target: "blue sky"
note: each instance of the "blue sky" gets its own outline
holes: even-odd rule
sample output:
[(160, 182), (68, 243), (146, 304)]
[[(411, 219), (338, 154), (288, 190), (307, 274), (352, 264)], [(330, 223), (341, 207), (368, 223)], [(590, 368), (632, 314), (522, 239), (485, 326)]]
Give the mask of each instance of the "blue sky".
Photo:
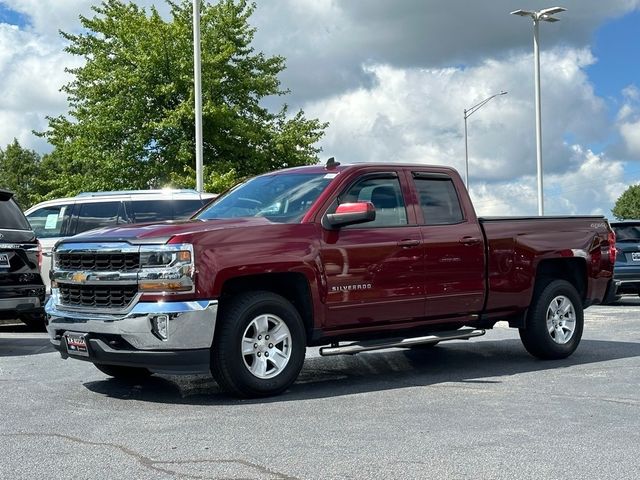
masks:
[[(556, 5), (566, 7), (558, 23), (541, 25), (543, 130), (546, 212), (551, 214), (598, 213), (608, 215), (617, 197), (630, 185), (640, 181), (640, 0), (561, 0), (543, 3), (538, 0), (493, 0), (489, 2), (461, 0), (259, 0), (251, 21), (257, 28), (254, 46), (269, 55), (278, 54), (287, 58), (287, 68), (281, 75), (282, 84), (292, 93), (268, 102), (275, 107), (286, 101), (294, 113), (299, 107), (309, 116), (331, 123), (320, 143), (323, 157), (334, 156), (344, 163), (363, 161), (398, 161), (443, 164), (465, 171), (462, 110), (503, 89), (510, 93), (487, 104), (469, 122), (469, 156), (472, 197), (481, 215), (535, 214), (536, 201), (532, 42), (531, 22), (508, 14), (514, 9), (539, 9)], [(78, 31), (78, 14), (92, 16), (90, 8), (99, 0), (0, 0), (0, 90), (5, 94), (0, 106), (0, 148), (17, 138), (21, 144), (44, 154), (51, 148), (31, 131), (47, 129), (46, 116), (66, 114), (68, 105), (59, 88), (71, 79), (64, 69), (80, 61), (66, 54), (58, 31)], [(142, 6), (156, 5), (165, 16), (169, 12), (164, 0), (135, 0)]]
[(609, 21), (604, 24), (595, 32), (592, 45), (592, 50), (598, 61), (586, 69), (590, 79), (594, 85), (597, 94), (606, 98), (612, 98), (619, 102), (621, 102), (621, 90), (631, 84), (640, 85), (640, 12), (636, 11), (628, 14), (621, 18)]

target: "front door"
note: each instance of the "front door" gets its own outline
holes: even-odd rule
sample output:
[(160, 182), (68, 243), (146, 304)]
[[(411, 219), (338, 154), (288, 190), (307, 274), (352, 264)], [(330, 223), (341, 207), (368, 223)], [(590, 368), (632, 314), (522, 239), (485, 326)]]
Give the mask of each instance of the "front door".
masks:
[[(321, 259), (326, 279), (326, 328), (369, 326), (374, 324), (406, 321), (422, 317), (424, 313), (423, 264), (423, 248), (421, 244), (420, 227), (410, 224), (405, 201), (397, 173), (393, 172), (368, 173), (358, 179), (340, 195), (339, 203), (360, 202), (372, 202), (376, 211), (376, 217), (374, 221), (342, 228), (338, 230), (324, 230), (321, 248)], [(336, 204), (328, 213), (335, 211)]]

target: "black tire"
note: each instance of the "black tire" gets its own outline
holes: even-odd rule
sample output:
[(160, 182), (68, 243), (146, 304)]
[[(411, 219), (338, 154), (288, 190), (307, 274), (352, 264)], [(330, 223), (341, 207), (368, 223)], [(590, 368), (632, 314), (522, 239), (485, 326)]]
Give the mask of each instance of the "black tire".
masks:
[(96, 368), (106, 375), (116, 378), (116, 379), (129, 381), (142, 380), (148, 378), (152, 373), (146, 368), (122, 366), (102, 364), (94, 364)]
[[(227, 303), (222, 305), (211, 353), (211, 368), (213, 376), (223, 390), (240, 397), (261, 397), (279, 394), (288, 388), (296, 379), (303, 365), (306, 351), (306, 333), (300, 314), (288, 300), (271, 292), (257, 291), (237, 295)], [(288, 352), (288, 359), (281, 369), (276, 368), (274, 350), (269, 350), (268, 344), (262, 344), (256, 352), (264, 350), (273, 352), (270, 360), (266, 354), (259, 359), (260, 353), (242, 354), (243, 338), (260, 333), (251, 326), (265, 315), (269, 316), (268, 325), (272, 326), (271, 320), (286, 325), (289, 334), (287, 341), (277, 344), (275, 348)], [(253, 361), (260, 361), (270, 369), (264, 371), (262, 379), (251, 371)]]
[[(526, 319), (526, 327), (519, 330), (521, 341), (528, 352), (535, 357), (546, 360), (566, 358), (572, 354), (578, 346), (582, 335), (584, 322), (582, 301), (574, 286), (565, 280), (551, 280), (537, 286), (534, 292), (533, 300)], [(548, 322), (547, 313), (554, 308), (566, 307), (570, 304), (570, 310), (563, 315), (552, 315)], [(569, 336), (570, 318), (573, 317), (573, 327)]]
[(39, 312), (35, 313), (29, 313), (20, 315), (20, 320), (32, 330), (41, 331), (45, 331), (45, 317), (44, 312)]

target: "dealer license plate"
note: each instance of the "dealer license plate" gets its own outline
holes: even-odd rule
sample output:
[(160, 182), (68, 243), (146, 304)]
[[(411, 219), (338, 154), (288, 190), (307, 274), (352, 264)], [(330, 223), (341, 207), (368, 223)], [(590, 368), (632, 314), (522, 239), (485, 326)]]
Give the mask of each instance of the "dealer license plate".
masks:
[(0, 254), (0, 268), (9, 268), (10, 266), (9, 262), (9, 258), (7, 254)]
[(65, 332), (64, 337), (66, 343), (67, 349), (68, 354), (71, 355), (88, 357), (89, 355), (86, 338), (87, 334), (83, 333), (69, 332)]
[(632, 260), (640, 262), (640, 252), (633, 252), (632, 255)]

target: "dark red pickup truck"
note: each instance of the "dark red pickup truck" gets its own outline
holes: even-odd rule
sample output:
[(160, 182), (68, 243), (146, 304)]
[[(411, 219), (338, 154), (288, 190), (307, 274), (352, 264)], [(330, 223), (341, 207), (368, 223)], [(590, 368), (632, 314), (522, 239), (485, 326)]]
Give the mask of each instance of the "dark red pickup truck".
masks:
[(118, 377), (143, 376), (155, 372), (188, 373), (211, 371), (222, 388), (243, 397), (280, 393), (294, 382), (303, 364), (306, 347), (322, 345), (323, 356), (392, 347), (412, 347), (480, 335), (501, 319), (518, 329), (525, 348), (536, 357), (550, 359), (565, 358), (577, 348), (583, 331), (583, 308), (601, 302), (611, 282), (615, 253), (615, 237), (604, 217), (477, 218), (459, 175), (453, 169), (436, 166), (363, 164), (343, 166), (331, 162), (326, 165), (276, 171), (248, 180), (215, 200), (189, 221), (107, 228), (67, 239), (56, 245), (52, 274), (54, 288), (47, 308), (50, 339), (63, 356), (88, 360), (106, 374)]

